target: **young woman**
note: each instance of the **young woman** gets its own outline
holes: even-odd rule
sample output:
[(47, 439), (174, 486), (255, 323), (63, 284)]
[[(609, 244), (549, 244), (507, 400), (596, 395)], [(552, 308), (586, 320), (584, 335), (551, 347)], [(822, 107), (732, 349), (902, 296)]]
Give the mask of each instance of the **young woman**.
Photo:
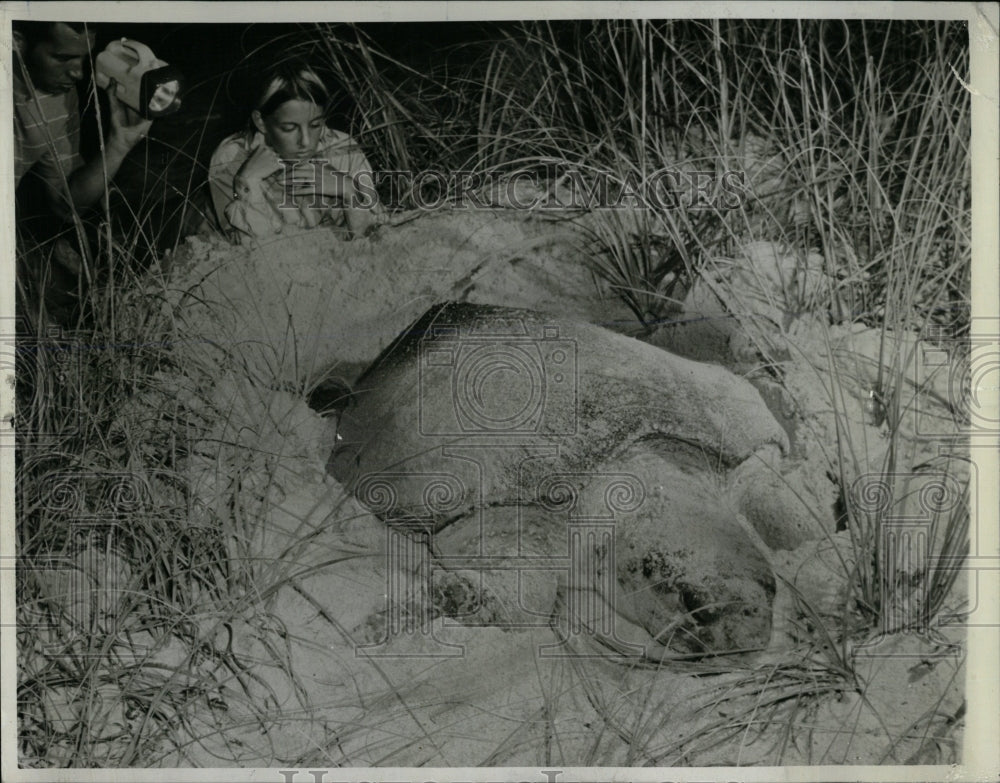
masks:
[(287, 61), (273, 68), (264, 79), (252, 111), (248, 130), (228, 137), (217, 148), (210, 163), (209, 182), (215, 215), (224, 231), (236, 241), (279, 234), (288, 226), (311, 228), (321, 225), (337, 227), (352, 236), (367, 235), (376, 226), (381, 210), (374, 188), (371, 168), (360, 147), (347, 135), (326, 126), (330, 97), (320, 78), (305, 64)]

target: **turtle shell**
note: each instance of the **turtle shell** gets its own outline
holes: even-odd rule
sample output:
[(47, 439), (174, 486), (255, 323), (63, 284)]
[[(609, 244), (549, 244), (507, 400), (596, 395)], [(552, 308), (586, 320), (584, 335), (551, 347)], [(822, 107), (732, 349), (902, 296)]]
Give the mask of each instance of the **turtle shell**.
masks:
[[(618, 647), (652, 646), (684, 653), (741, 649), (766, 645), (775, 581), (759, 545), (722, 489), (727, 473), (761, 449), (787, 450), (787, 436), (753, 386), (722, 367), (692, 361), (606, 329), (506, 307), (447, 302), (431, 308), (382, 353), (360, 380), (340, 422), (338, 446), (330, 457), (329, 471), (389, 524), (423, 525), (443, 568), (473, 577), (489, 574), (494, 604), (488, 615), (513, 624), (537, 623), (554, 596), (596, 595), (624, 631), (612, 633)], [(582, 626), (605, 626), (606, 621), (587, 616)], [(537, 572), (548, 569), (555, 578), (538, 580)], [(542, 585), (526, 596), (524, 584)]]

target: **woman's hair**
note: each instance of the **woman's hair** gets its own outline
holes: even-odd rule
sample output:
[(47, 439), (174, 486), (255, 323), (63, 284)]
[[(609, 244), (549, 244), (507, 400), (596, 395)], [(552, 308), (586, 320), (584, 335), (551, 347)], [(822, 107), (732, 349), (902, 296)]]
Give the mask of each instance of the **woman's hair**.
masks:
[(268, 116), (289, 100), (301, 100), (314, 103), (319, 106), (326, 112), (330, 105), (330, 94), (323, 82), (309, 66), (301, 61), (285, 60), (270, 68), (266, 73), (260, 89), (254, 100), (253, 107), (264, 117)]

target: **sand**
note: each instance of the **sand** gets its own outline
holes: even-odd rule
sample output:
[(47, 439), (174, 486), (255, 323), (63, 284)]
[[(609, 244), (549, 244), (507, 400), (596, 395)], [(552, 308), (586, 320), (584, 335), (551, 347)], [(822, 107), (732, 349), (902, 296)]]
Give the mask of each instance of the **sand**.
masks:
[(246, 370), (263, 383), (312, 383), (332, 372), (351, 382), (403, 329), (437, 301), (463, 301), (523, 306), (598, 323), (629, 322), (629, 311), (604, 288), (603, 298), (586, 268), (581, 233), (570, 227), (506, 211), (427, 212), (399, 225), (383, 227), (378, 238), (346, 241), (326, 229), (282, 235), (253, 247), (233, 247), (221, 239), (192, 238), (171, 260), (172, 271), (166, 305), (185, 333), (201, 341), (182, 350), (208, 351), (246, 362)]
[[(963, 629), (957, 625), (891, 635), (852, 652), (856, 684), (837, 676), (834, 652), (810, 644), (822, 622), (837, 623), (851, 610), (845, 588), (851, 545), (838, 505), (846, 488), (883, 469), (888, 446), (885, 424), (865, 406), (879, 377), (879, 334), (863, 327), (832, 324), (827, 310), (794, 313), (787, 305), (790, 292), (816, 289), (815, 277), (797, 280), (782, 273), (795, 263), (784, 248), (758, 243), (716, 267), (715, 286), (728, 283), (745, 294), (739, 303), (719, 301), (717, 288), (692, 288), (678, 321), (713, 323), (714, 333), (666, 326), (647, 338), (656, 345), (735, 368), (754, 381), (793, 442), (787, 459), (746, 481), (801, 497), (806, 534), (770, 555), (782, 584), (771, 646), (754, 667), (643, 667), (611, 660), (598, 650), (563, 647), (546, 623), (524, 631), (462, 626), (441, 616), (425, 627), (428, 562), (419, 556), (390, 567), (385, 554), (391, 540), (384, 525), (346, 493), (324, 470), (337, 428), (306, 405), (306, 392), (331, 374), (350, 384), (396, 335), (434, 302), (451, 300), (523, 306), (638, 334), (629, 312), (587, 269), (582, 235), (570, 225), (503, 211), (435, 212), (381, 231), (380, 238), (348, 241), (322, 230), (282, 236), (255, 247), (233, 247), (220, 239), (192, 238), (171, 259), (167, 288), (156, 292), (162, 315), (174, 326), (176, 371), (163, 374), (162, 387), (209, 424), (183, 468), (191, 478), (194, 520), (242, 531), (229, 543), (231, 556), (252, 562), (254, 591), (233, 608), (208, 607), (198, 620), (199, 638), (217, 655), (185, 660), (168, 639), (151, 640), (150, 666), (184, 667), (193, 680), (216, 683), (213, 697), (188, 707), (179, 733), (187, 742), (162, 748), (147, 760), (154, 765), (244, 766), (705, 765), (765, 764), (944, 763), (955, 761), (962, 709)], [(916, 466), (935, 460), (931, 478), (947, 470), (961, 478), (960, 460), (942, 460), (920, 430), (919, 415), (933, 414), (935, 425), (959, 429), (947, 404), (947, 379), (927, 382), (917, 366), (919, 351), (906, 351), (897, 368), (910, 398), (921, 402), (906, 414), (897, 470), (912, 472), (910, 490), (891, 501), (901, 517), (925, 514)], [(776, 356), (786, 383), (760, 370), (762, 349)], [(837, 441), (846, 435), (857, 461), (838, 460)], [(52, 695), (64, 720), (75, 717), (63, 694)], [(892, 345), (915, 346), (915, 336), (903, 334)], [(958, 607), (961, 588), (947, 604)]]

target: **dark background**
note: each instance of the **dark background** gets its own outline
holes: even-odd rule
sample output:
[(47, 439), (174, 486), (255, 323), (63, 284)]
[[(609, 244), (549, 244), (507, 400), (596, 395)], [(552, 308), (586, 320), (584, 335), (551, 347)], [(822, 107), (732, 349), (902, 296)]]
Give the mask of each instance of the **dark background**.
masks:
[[(206, 162), (217, 142), (227, 135), (244, 127), (249, 115), (248, 101), (264, 64), (281, 55), (291, 37), (302, 38), (315, 34), (315, 26), (310, 24), (98, 24), (95, 55), (112, 40), (123, 37), (132, 38), (148, 45), (158, 57), (181, 69), (186, 79), (186, 93), (180, 113), (156, 121), (150, 133), (150, 153), (156, 156), (156, 147), (188, 144), (201, 136), (204, 149), (197, 152), (198, 159)], [(416, 68), (430, 67), (444, 50), (451, 50), (448, 58), (455, 58), (454, 45), (475, 40), (495, 32), (503, 23), (451, 23), (373, 23), (356, 25), (382, 50)], [(86, 79), (80, 90), (90, 89)], [(96, 138), (86, 139), (92, 146)]]
[[(260, 74), (265, 65), (286, 53), (291, 42), (317, 36), (315, 24), (174, 24), (108, 23), (96, 25), (95, 57), (111, 40), (126, 37), (148, 45), (159, 58), (181, 69), (186, 83), (181, 111), (154, 122), (147, 141), (134, 149), (116, 177), (112, 203), (113, 212), (128, 224), (134, 210), (142, 211), (161, 241), (160, 251), (170, 246), (194, 225), (180, 225), (180, 205), (204, 187), (207, 163), (220, 140), (247, 126), (251, 96), (259, 84)], [(506, 23), (448, 23), (370, 23), (357, 25), (375, 47), (417, 69), (430, 68), (445, 57), (461, 59), (461, 47), (454, 46), (491, 36)], [(81, 105), (85, 106), (82, 145), (85, 159), (99, 152), (99, 142), (90, 74), (80, 83)], [(328, 27), (350, 39), (354, 34), (341, 24)], [(104, 96), (98, 91), (106, 134), (108, 121)], [(338, 106), (344, 117), (350, 115), (351, 105)], [(335, 119), (330, 124), (346, 131), (350, 129)], [(337, 84), (328, 84), (334, 94), (339, 92)]]

